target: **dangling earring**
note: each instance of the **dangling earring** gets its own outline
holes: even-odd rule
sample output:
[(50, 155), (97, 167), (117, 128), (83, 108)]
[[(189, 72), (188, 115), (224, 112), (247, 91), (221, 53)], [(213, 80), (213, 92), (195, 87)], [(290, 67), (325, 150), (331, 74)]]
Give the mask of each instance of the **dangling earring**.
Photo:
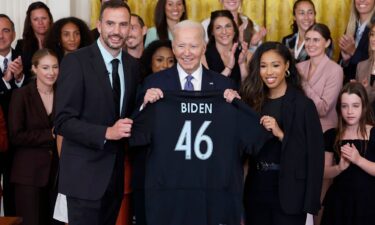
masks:
[(285, 74), (285, 77), (289, 77), (290, 75), (290, 71), (288, 69)]

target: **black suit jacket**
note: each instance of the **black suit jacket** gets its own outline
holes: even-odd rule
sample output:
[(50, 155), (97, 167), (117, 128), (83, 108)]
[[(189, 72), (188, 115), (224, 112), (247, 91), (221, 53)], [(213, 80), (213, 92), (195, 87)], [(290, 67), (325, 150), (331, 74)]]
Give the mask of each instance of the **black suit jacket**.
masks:
[[(369, 49), (369, 34), (370, 30), (368, 26), (366, 26), (366, 27), (359, 42), (357, 47), (353, 55), (349, 60), (348, 64), (343, 65), (344, 75), (345, 75), (344, 79), (344, 83), (348, 83), (351, 79), (355, 79), (357, 66), (358, 63), (369, 58), (368, 47)], [(357, 26), (356, 30), (356, 32), (358, 28)], [(340, 57), (341, 59), (341, 54)]]
[(15, 183), (40, 187), (47, 186), (51, 174), (55, 175), (57, 164), (57, 154), (55, 141), (52, 135), (52, 119), (47, 114), (41, 98), (37, 90), (35, 81), (23, 87), (14, 91), (10, 103), (9, 126), (9, 131), (10, 141), (12, 145), (14, 153), (14, 158), (11, 173), (11, 181)]
[[(116, 153), (123, 157), (124, 147), (123, 141), (105, 141), (106, 129), (116, 122), (116, 117), (112, 89), (107, 71), (97, 43), (93, 44), (68, 55), (61, 62), (60, 74), (57, 82), (56, 99), (56, 109), (55, 130), (64, 137), (60, 162), (59, 191), (71, 197), (90, 200), (97, 200), (102, 197), (109, 182), (115, 162)], [(137, 61), (123, 51), (122, 58), (125, 80), (125, 93), (121, 117), (128, 117), (134, 108), (136, 89), (139, 77), (139, 67)]]
[(280, 162), (279, 195), (281, 207), (286, 213), (291, 214), (306, 212), (316, 214), (320, 208), (320, 196), (323, 177), (324, 163), (324, 151), (323, 134), (315, 104), (301, 92), (292, 87), (288, 87), (282, 107), (282, 121), (284, 128), (284, 137), (282, 143), (281, 157)]
[[(3, 109), (4, 114), (6, 119), (8, 114), (8, 109), (11, 96), (11, 92), (15, 89), (18, 88), (16, 84), (14, 79), (10, 80), (11, 89), (8, 89), (5, 84), (3, 80), (1, 79), (0, 81), (0, 104)], [(16, 59), (19, 55), (13, 48), (12, 51), (12, 61)], [(0, 72), (0, 79), (1, 77), (2, 78), (4, 74), (3, 73), (1, 69)]]

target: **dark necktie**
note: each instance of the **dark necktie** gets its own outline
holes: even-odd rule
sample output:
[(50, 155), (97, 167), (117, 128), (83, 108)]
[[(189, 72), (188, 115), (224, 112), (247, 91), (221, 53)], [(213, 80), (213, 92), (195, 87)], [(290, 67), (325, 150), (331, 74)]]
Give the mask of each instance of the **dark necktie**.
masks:
[(8, 59), (6, 58), (4, 58), (3, 65), (3, 73), (4, 75), (8, 67)]
[(189, 74), (189, 75), (186, 76), (186, 81), (184, 86), (184, 90), (189, 91), (194, 91), (194, 87), (192, 82), (190, 81), (194, 78), (193, 76)]
[(121, 93), (120, 80), (118, 72), (119, 59), (114, 59), (111, 61), (112, 65), (112, 83), (114, 102), (115, 106), (115, 110), (117, 118), (119, 118), (120, 112), (120, 105)]

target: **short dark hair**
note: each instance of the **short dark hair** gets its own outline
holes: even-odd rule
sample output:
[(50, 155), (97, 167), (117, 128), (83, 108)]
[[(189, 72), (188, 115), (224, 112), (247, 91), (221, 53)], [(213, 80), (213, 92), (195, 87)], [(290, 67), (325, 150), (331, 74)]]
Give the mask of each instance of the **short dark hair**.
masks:
[(117, 8), (126, 8), (128, 11), (130, 15), (131, 13), (131, 12), (130, 8), (127, 3), (126, 3), (122, 0), (112, 0), (105, 2), (102, 6), (100, 12), (99, 20), (102, 20), (102, 16), (104, 11), (108, 8), (116, 9)]
[(136, 17), (138, 21), (138, 22), (142, 28), (143, 27), (145, 26), (144, 20), (142, 19), (143, 18), (138, 15), (133, 13), (131, 13), (131, 16)]
[(0, 14), (0, 18), (4, 18), (8, 20), (11, 24), (11, 27), (14, 32), (15, 30), (14, 22), (9, 18), (10, 17), (5, 14)]

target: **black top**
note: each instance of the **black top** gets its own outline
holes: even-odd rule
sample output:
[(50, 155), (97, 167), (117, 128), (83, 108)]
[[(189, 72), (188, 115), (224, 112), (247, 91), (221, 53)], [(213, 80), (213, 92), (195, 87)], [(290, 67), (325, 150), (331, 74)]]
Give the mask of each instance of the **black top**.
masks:
[[(365, 225), (373, 224), (373, 215), (370, 220), (369, 216), (374, 214), (375, 208), (375, 178), (367, 173), (359, 167), (351, 163), (348, 168), (335, 177), (327, 193), (323, 203), (325, 207), (323, 216), (322, 225), (328, 224), (333, 225), (358, 224)], [(375, 129), (371, 129), (369, 141), (356, 139), (354, 140), (342, 140), (340, 146), (350, 143), (355, 145), (362, 157), (363, 157), (370, 161), (375, 162)], [(336, 163), (339, 163), (339, 156), (334, 149), (334, 143), (336, 132), (333, 128), (325, 132), (325, 151), (334, 153)]]
[[(220, 73), (225, 69), (225, 66), (216, 47), (215, 43), (208, 42), (207, 47), (205, 54), (206, 59), (209, 69), (214, 71)], [(236, 61), (229, 77), (234, 81), (237, 87), (238, 89), (241, 83), (241, 75), (239, 66), (237, 62), (238, 62), (238, 58), (241, 51), (237, 48), (235, 54), (235, 61)]]
[[(259, 153), (256, 158), (257, 161), (262, 161), (276, 163), (278, 164), (280, 162), (281, 142), (277, 137), (273, 136), (270, 140), (268, 140)], [(283, 130), (282, 122), (281, 117), (282, 119), (282, 110), (281, 112), (284, 96), (282, 96), (282, 97), (274, 99), (267, 99), (262, 109), (261, 115), (267, 115), (275, 118), (281, 130), (282, 128)]]
[[(275, 170), (267, 171), (260, 171), (256, 170), (257, 163), (262, 162), (273, 163), (278, 164), (280, 163), (282, 143), (276, 136), (272, 136), (264, 145), (256, 156), (251, 158), (249, 162), (249, 175), (247, 180), (253, 184), (253, 188), (257, 190), (271, 190), (276, 191), (278, 186), (278, 177), (279, 171)], [(267, 99), (262, 109), (261, 114), (270, 116), (275, 118), (280, 128), (282, 129), (282, 106), (285, 95), (281, 97), (274, 99)]]

